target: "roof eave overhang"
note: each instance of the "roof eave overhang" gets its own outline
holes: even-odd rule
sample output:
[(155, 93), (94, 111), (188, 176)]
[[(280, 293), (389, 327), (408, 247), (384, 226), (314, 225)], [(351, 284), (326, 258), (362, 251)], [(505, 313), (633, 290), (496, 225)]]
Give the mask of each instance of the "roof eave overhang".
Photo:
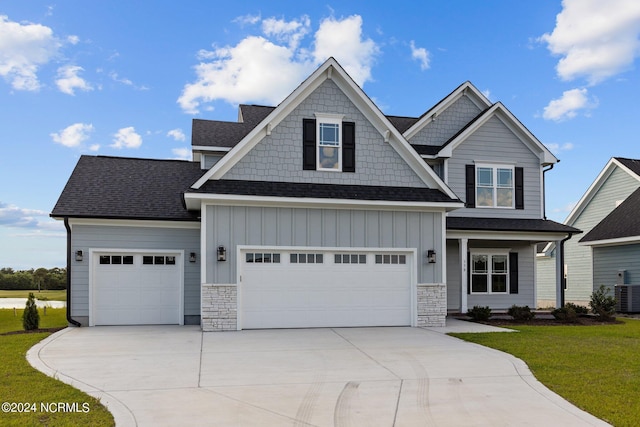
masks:
[(200, 210), (202, 204), (211, 205), (244, 206), (267, 207), (319, 208), (328, 209), (356, 209), (381, 210), (426, 211), (439, 211), (446, 212), (464, 207), (463, 202), (428, 202), (394, 201), (365, 200), (343, 199), (308, 198), (288, 197), (256, 196), (217, 194), (185, 193), (185, 200), (188, 210)]
[(492, 230), (475, 230), (453, 229), (447, 228), (447, 239), (459, 239), (463, 238), (485, 240), (503, 240), (520, 241), (543, 242), (551, 240), (561, 240), (575, 233), (562, 232), (540, 231), (514, 231)]
[(605, 239), (583, 242), (579, 242), (578, 245), (582, 246), (601, 247), (612, 246), (627, 245), (636, 244), (640, 243), (640, 236), (628, 236), (630, 237), (613, 238), (609, 239)]

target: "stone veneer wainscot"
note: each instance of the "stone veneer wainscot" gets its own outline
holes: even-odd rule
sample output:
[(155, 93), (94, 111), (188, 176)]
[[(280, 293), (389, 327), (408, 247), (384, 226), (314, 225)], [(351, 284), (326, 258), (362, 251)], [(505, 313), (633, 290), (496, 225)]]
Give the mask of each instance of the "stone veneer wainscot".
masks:
[(234, 284), (203, 284), (201, 298), (202, 302), (201, 323), (202, 330), (206, 332), (213, 331), (226, 331), (237, 330), (237, 286)]

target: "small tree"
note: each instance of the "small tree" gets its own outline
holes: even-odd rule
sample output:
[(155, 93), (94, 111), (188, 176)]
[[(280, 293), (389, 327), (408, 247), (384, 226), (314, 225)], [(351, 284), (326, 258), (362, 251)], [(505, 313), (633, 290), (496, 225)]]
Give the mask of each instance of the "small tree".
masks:
[(35, 297), (33, 293), (29, 293), (24, 312), (22, 317), (23, 323), (23, 328), (28, 331), (38, 329), (39, 325), (39, 314), (36, 306)]
[(598, 316), (603, 320), (611, 320), (615, 314), (616, 302), (615, 297), (608, 295), (609, 289), (603, 285), (601, 285), (598, 290), (594, 291), (591, 296), (589, 304), (592, 312)]

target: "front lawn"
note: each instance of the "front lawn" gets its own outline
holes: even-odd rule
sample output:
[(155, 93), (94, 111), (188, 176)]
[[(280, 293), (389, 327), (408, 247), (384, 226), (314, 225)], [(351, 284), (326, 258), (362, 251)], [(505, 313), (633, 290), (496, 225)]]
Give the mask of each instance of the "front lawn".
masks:
[(34, 290), (0, 290), (0, 298), (28, 298), (29, 293), (33, 293), (36, 299), (43, 301), (66, 301), (66, 290), (44, 290), (40, 291)]
[(454, 333), (450, 335), (472, 342), (507, 352), (525, 361), (537, 379), (550, 389), (584, 410), (618, 427), (639, 425), (640, 416), (640, 320), (632, 319), (622, 319), (623, 323), (594, 326), (508, 326), (512, 329), (517, 329), (520, 333)]
[[(15, 318), (13, 309), (0, 309), (0, 353), (2, 361), (0, 365), (0, 399), (3, 406), (0, 421), (1, 426), (70, 426), (75, 425), (114, 426), (113, 417), (98, 400), (74, 388), (36, 370), (26, 361), (26, 353), (31, 347), (51, 334), (50, 332), (7, 334), (5, 333), (22, 330), (21, 318), (23, 310), (17, 310)], [(47, 309), (47, 316), (42, 315), (44, 310), (40, 309), (40, 328), (62, 328), (66, 326), (66, 309)]]

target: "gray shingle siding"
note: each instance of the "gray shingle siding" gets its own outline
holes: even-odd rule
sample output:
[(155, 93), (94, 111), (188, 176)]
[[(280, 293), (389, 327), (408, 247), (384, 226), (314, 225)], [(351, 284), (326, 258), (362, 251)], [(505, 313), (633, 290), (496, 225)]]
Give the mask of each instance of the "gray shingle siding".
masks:
[(440, 146), (446, 142), (462, 128), (479, 114), (482, 110), (475, 105), (467, 96), (462, 96), (457, 100), (441, 114), (436, 117), (436, 120), (428, 123), (409, 141), (412, 144), (421, 145), (419, 144)]
[[(271, 133), (258, 143), (255, 148), (228, 171), (222, 178), (261, 181), (304, 182), (339, 184), (421, 187), (426, 186), (390, 145), (384, 142), (383, 137), (370, 123), (342, 91), (330, 79), (323, 83), (288, 116), (273, 129)], [(302, 124), (304, 118), (315, 118), (314, 113), (344, 114), (343, 121), (356, 122), (356, 173), (345, 173), (330, 171), (311, 171), (302, 169)]]

